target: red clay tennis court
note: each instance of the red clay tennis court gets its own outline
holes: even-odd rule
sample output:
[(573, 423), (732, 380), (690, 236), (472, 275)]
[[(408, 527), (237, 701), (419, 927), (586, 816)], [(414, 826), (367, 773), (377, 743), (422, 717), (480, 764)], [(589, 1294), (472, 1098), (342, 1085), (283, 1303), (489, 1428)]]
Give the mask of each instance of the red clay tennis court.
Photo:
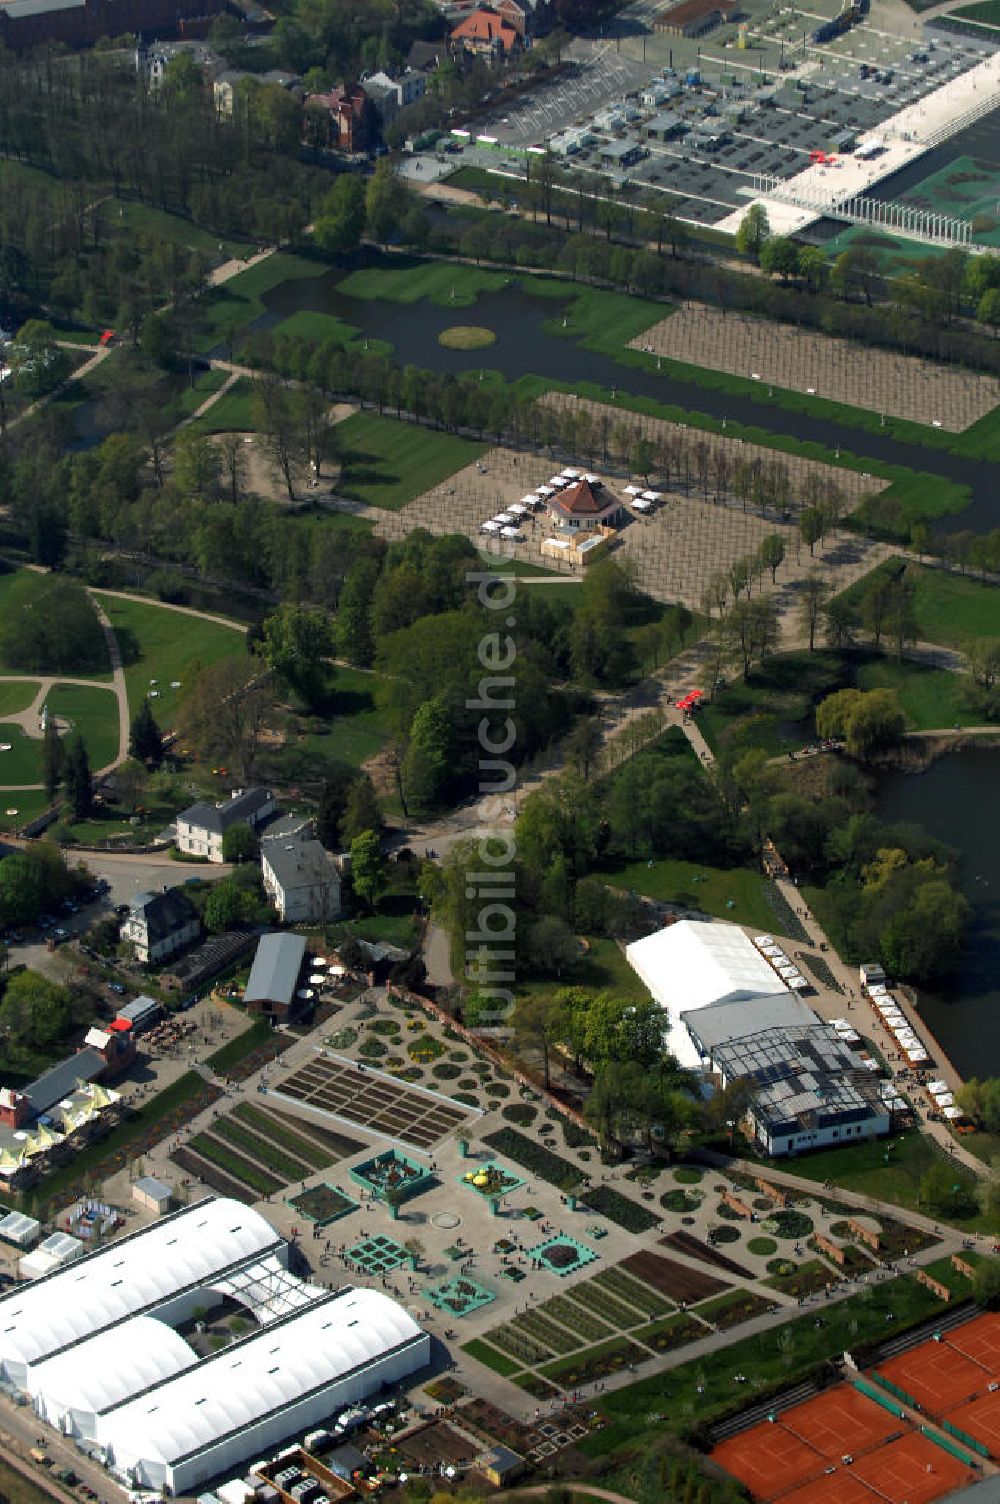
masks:
[(991, 1379), (1000, 1377), (1000, 1313), (985, 1313), (943, 1334), (943, 1341), (988, 1370)]
[(845, 1452), (860, 1455), (900, 1431), (906, 1424), (847, 1384), (838, 1384), (813, 1398), (784, 1412), (779, 1416), (777, 1424), (814, 1448), (828, 1461), (838, 1461)]
[(981, 1396), (972, 1402), (950, 1411), (947, 1418), (950, 1423), (985, 1445), (994, 1458), (1000, 1457), (1000, 1392), (993, 1392)]
[(781, 1504), (880, 1504), (873, 1492), (852, 1475), (849, 1469), (837, 1466), (829, 1473), (781, 1495)]
[(781, 1412), (774, 1423), (765, 1421), (720, 1444), (711, 1454), (714, 1461), (738, 1478), (760, 1499), (769, 1499), (798, 1482), (819, 1477), (831, 1462), (839, 1463), (843, 1454), (848, 1451), (857, 1456), (900, 1432), (905, 1424), (851, 1387), (841, 1383), (803, 1403)]
[(778, 1424), (772, 1424), (765, 1421), (719, 1444), (710, 1453), (712, 1460), (746, 1485), (757, 1499), (766, 1500), (801, 1480), (807, 1479), (822, 1471), (826, 1463), (819, 1453)]
[(938, 1416), (969, 1400), (984, 1390), (991, 1377), (980, 1364), (967, 1357), (950, 1342), (930, 1340), (881, 1364), (875, 1372), (895, 1384), (919, 1402), (920, 1406), (931, 1415)]
[(855, 1476), (868, 1485), (876, 1495), (895, 1504), (927, 1504), (973, 1480), (976, 1474), (961, 1462), (917, 1432), (911, 1432), (856, 1460), (852, 1470)]

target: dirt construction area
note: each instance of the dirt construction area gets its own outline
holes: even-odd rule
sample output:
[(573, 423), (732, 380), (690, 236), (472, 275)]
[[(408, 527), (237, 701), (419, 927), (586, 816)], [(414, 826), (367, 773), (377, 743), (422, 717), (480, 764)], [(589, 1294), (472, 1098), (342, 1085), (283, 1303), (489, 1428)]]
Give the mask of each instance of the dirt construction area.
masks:
[(683, 307), (630, 342), (633, 348), (871, 411), (960, 432), (1000, 404), (1000, 382), (995, 378), (866, 347), (852, 341), (819, 335), (785, 324), (694, 305)]

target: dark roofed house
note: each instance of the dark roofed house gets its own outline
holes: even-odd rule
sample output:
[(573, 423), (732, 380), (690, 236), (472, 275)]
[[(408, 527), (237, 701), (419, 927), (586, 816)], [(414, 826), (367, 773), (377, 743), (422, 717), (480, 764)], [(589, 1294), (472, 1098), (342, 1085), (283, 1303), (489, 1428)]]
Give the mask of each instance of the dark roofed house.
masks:
[(143, 964), (157, 964), (177, 954), (199, 938), (201, 931), (200, 916), (184, 889), (174, 887), (159, 893), (139, 893), (131, 900), (129, 914), (121, 926), (121, 938), (133, 946), (136, 958)]
[(292, 934), (272, 934), (261, 936), (244, 995), (244, 1002), (248, 1012), (267, 1015), (274, 1019), (286, 1020), (295, 1009), (297, 991), (305, 957), (306, 942), (303, 936)]
[(562, 527), (577, 530), (591, 529), (601, 526), (613, 526), (618, 519), (621, 511), (621, 505), (617, 497), (612, 494), (596, 476), (588, 475), (550, 496), (547, 500), (547, 511), (551, 519)]
[(96, 1081), (104, 1075), (108, 1064), (104, 1056), (97, 1048), (84, 1048), (56, 1064), (24, 1089), (23, 1095), (27, 1100), (31, 1119), (49, 1113), (51, 1109), (74, 1092), (79, 1081), (87, 1083)]
[(176, 849), (186, 854), (206, 857), (210, 862), (221, 863), (223, 859), (222, 845), (225, 832), (234, 825), (244, 823), (256, 830), (276, 810), (274, 795), (267, 789), (256, 787), (245, 790), (234, 790), (229, 800), (216, 805), (201, 800), (179, 814), (176, 821)]
[(305, 138), (309, 145), (325, 148), (332, 148), (348, 154), (358, 154), (368, 150), (375, 119), (374, 105), (360, 84), (345, 83), (325, 93), (310, 93), (305, 98)]

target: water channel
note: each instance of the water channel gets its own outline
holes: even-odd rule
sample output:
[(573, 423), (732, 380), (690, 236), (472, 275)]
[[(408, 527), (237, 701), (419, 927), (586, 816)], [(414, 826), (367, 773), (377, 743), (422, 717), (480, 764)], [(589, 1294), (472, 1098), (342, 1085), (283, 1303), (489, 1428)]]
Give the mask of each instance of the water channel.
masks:
[[(345, 272), (334, 268), (314, 279), (287, 281), (263, 296), (267, 313), (255, 324), (257, 328), (273, 327), (301, 309), (331, 315), (362, 329), (367, 336), (391, 341), (396, 361), (455, 375), (478, 370), (484, 364), (513, 380), (528, 373), (566, 383), (588, 382), (794, 437), (919, 471), (938, 473), (969, 487), (974, 500), (959, 516), (941, 519), (938, 531), (969, 528), (986, 531), (1000, 522), (995, 466), (892, 438), (755, 402), (752, 398), (713, 391), (657, 371), (624, 366), (608, 355), (584, 347), (576, 338), (548, 332), (542, 325), (561, 314), (559, 302), (516, 288), (480, 295), (473, 309), (442, 307), (427, 301), (403, 304), (353, 298), (338, 291)], [(495, 330), (498, 340), (480, 359), (439, 345), (437, 334), (454, 323), (474, 321)]]
[(961, 852), (959, 883), (975, 912), (961, 965), (940, 994), (921, 994), (920, 1013), (963, 1075), (1000, 1075), (1000, 807), (1000, 753), (986, 748), (975, 748), (943, 755), (920, 774), (891, 773), (880, 781), (876, 813), (887, 822), (914, 822)]

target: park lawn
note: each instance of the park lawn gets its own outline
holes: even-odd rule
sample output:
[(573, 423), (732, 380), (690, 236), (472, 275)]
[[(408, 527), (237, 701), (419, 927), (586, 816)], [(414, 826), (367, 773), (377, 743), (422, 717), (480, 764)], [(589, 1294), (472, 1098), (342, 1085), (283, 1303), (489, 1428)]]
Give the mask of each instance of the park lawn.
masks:
[(519, 973), (515, 989), (518, 997), (552, 997), (560, 988), (570, 985), (589, 987), (597, 991), (611, 990), (616, 995), (646, 1002), (650, 994), (630, 966), (614, 941), (603, 937), (588, 936), (586, 940), (587, 948), (575, 966), (557, 978), (535, 978)]
[(251, 432), (257, 429), (252, 383), (248, 378), (240, 377), (228, 391), (201, 417), (189, 426), (193, 431), (207, 435), (228, 432)]
[(765, 890), (766, 879), (762, 873), (746, 868), (723, 869), (673, 858), (637, 861), (601, 871), (601, 878), (613, 886), (630, 890), (656, 900), (706, 912), (717, 917), (765, 931), (775, 924), (775, 914), (766, 901)]
[(522, 285), (527, 292), (552, 297), (561, 286), (568, 302), (558, 315), (546, 321), (543, 328), (547, 334), (579, 340), (588, 348), (608, 353), (619, 360), (630, 341), (672, 313), (672, 305), (628, 294), (597, 289), (581, 291), (570, 283), (541, 284), (536, 278), (524, 278)]
[(0, 751), (0, 789), (40, 783), (42, 776), (42, 740), (28, 737), (18, 723), (0, 724), (0, 747), (9, 747), (9, 751)]
[(536, 578), (560, 582), (562, 577), (554, 570), (519, 558), (509, 558), (480, 547), (478, 552), (485, 566), (494, 569), (499, 573), (525, 578)]
[[(7, 612), (12, 612), (22, 605), (35, 599), (45, 591), (48, 582), (46, 575), (28, 569), (14, 569), (0, 573), (0, 621), (4, 618)], [(106, 671), (85, 671), (78, 675), (70, 673), (63, 676), (70, 679), (77, 677), (113, 681), (109, 662)], [(6, 663), (0, 658), (0, 673), (23, 674), (30, 678), (31, 672)]]
[(351, 918), (326, 925), (326, 944), (335, 947), (354, 937), (373, 943), (383, 941), (409, 951), (417, 945), (418, 931), (415, 919), (418, 901), (414, 885), (397, 870), (390, 869), (391, 877), (388, 889), (379, 899), (373, 913), (366, 912), (363, 904), (356, 900), (354, 905), (355, 913)]
[(196, 374), (193, 382), (186, 382), (184, 388), (178, 393), (173, 405), (178, 421), (190, 416), (211, 394), (219, 390), (224, 384), (228, 375), (224, 370), (209, 369), (200, 371)]
[(21, 682), (0, 683), (0, 718), (18, 714), (29, 708), (38, 691), (40, 680), (25, 679)]
[(181, 215), (130, 200), (113, 200), (107, 211), (115, 229), (134, 235), (141, 234), (163, 241), (175, 243), (209, 256), (214, 265), (230, 259), (245, 260), (257, 252), (259, 243), (214, 234)]
[(440, 306), (467, 307), (474, 305), (480, 294), (503, 290), (515, 280), (506, 272), (435, 261), (412, 260), (405, 257), (393, 257), (391, 264), (381, 263), (349, 273), (337, 286), (338, 293), (360, 299), (413, 304), (425, 298)]
[(328, 722), (325, 730), (308, 733), (299, 744), (300, 751), (346, 763), (360, 769), (367, 759), (377, 754), (389, 738), (390, 730), (388, 719), (376, 703), (376, 691), (382, 677), (377, 674), (337, 665), (334, 675), (332, 693), (322, 719)]
[[(752, 1403), (757, 1395), (794, 1385), (800, 1376), (846, 1350), (886, 1337), (890, 1319), (892, 1336), (941, 1310), (941, 1301), (914, 1279), (904, 1275), (827, 1306), (818, 1325), (812, 1312), (702, 1355), (682, 1365), (601, 1395), (601, 1410), (609, 1419), (608, 1426), (577, 1443), (581, 1451), (593, 1457), (608, 1456), (627, 1443), (631, 1451), (661, 1441), (664, 1426), (681, 1433)], [(733, 1375), (745, 1373), (748, 1383), (734, 1387)]]
[(337, 437), (343, 468), (339, 490), (346, 496), (370, 505), (396, 510), (482, 456), (489, 446), (435, 430), (374, 414), (358, 412), (338, 425)]
[(308, 309), (298, 309), (269, 332), (276, 336), (280, 334), (326, 344), (333, 343), (343, 348), (352, 345), (361, 345), (365, 353), (381, 355), (390, 359), (395, 348), (390, 342), (365, 336), (362, 329), (333, 315)]
[(151, 706), (157, 721), (165, 728), (170, 726), (181, 691), (170, 688), (172, 681), (180, 681), (181, 690), (198, 668), (207, 666), (233, 654), (245, 654), (245, 633), (235, 624), (230, 627), (147, 601), (120, 598), (96, 592), (117, 634), (123, 657), (130, 712), (133, 717), (151, 688), (151, 680), (159, 681), (152, 687), (159, 691)]
[(71, 733), (78, 732), (84, 739), (92, 771), (97, 771), (113, 763), (117, 758), (119, 742), (119, 720), (117, 699), (111, 688), (107, 690), (67, 683), (56, 684), (46, 698), (50, 710), (58, 719), (65, 719), (70, 723)]
[[(945, 1165), (957, 1181), (971, 1183), (974, 1177), (963, 1167), (949, 1162), (918, 1129), (883, 1139), (858, 1142), (838, 1148), (823, 1149), (798, 1156), (795, 1162), (795, 1175), (820, 1183), (829, 1180), (839, 1187), (893, 1203), (904, 1209), (929, 1214), (919, 1199), (919, 1181), (930, 1168)], [(965, 1230), (990, 1230), (986, 1219), (978, 1215), (967, 1219), (953, 1219)], [(782, 1162), (763, 1160), (769, 1168), (780, 1169)], [(934, 1214), (937, 1220), (952, 1220)]]
[(327, 269), (324, 262), (289, 252), (276, 252), (221, 285), (209, 290), (198, 302), (203, 322), (195, 345), (199, 351), (208, 351), (218, 344), (232, 345), (234, 337), (265, 312), (263, 296), (286, 281), (319, 279)]
[(43, 789), (13, 793), (8, 790), (0, 791), (0, 833), (13, 833), (40, 814), (48, 807), (49, 801)]
[[(915, 588), (913, 605), (919, 639), (948, 647), (961, 648), (974, 637), (1000, 637), (1000, 588), (987, 582), (941, 568), (906, 562), (906, 578)], [(874, 575), (870, 574), (841, 594), (841, 599), (862, 600)], [(894, 557), (878, 567), (883, 572), (894, 576), (905, 561)]]
[(818, 699), (844, 683), (844, 666), (836, 654), (822, 651), (811, 653), (803, 651), (773, 656), (762, 669), (755, 670), (745, 682), (737, 672), (712, 698), (706, 697), (697, 714), (698, 722), (713, 751), (736, 741), (741, 749), (761, 748), (773, 757), (797, 748), (814, 735), (813, 706)]
[(944, 669), (937, 669), (906, 660), (901, 663), (886, 657), (868, 662), (858, 670), (857, 686), (864, 690), (887, 688), (896, 690), (906, 715), (908, 729), (918, 731), (947, 728), (961, 723), (967, 717), (967, 707), (963, 699), (961, 679), (959, 675)]

